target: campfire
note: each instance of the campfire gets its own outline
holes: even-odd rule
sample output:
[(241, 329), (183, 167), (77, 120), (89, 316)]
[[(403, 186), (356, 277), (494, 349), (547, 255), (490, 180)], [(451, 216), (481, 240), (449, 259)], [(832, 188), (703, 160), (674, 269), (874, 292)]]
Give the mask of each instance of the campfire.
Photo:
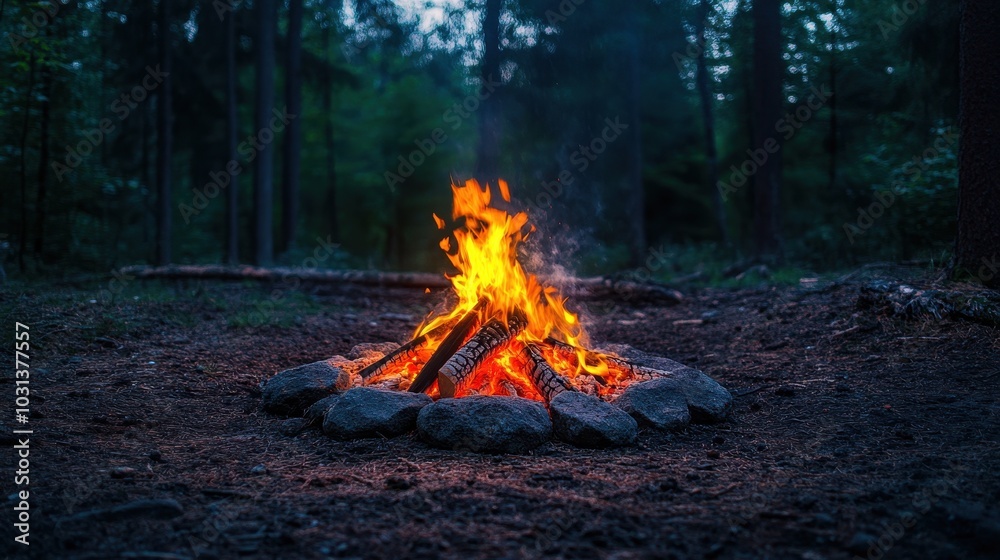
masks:
[[(493, 190), (471, 179), (462, 186), (453, 186), (452, 230), (439, 243), (458, 272), (449, 278), (458, 302), (446, 312), (431, 315), (417, 329), (412, 340), (359, 372), (362, 385), (386, 383), (416, 393), (426, 393), (436, 397), (462, 397), (472, 395), (494, 395), (515, 396), (546, 402), (565, 390), (574, 390), (609, 398), (633, 380), (649, 380), (666, 374), (587, 349), (588, 338), (577, 314), (567, 309), (566, 302), (556, 287), (543, 284), (536, 275), (526, 272), (519, 259), (519, 248), (535, 230), (524, 211), (512, 214), (492, 204)], [(511, 203), (508, 184), (501, 179), (496, 186), (502, 200)], [(448, 230), (447, 221), (433, 214), (438, 230)]]
[(291, 437), (319, 423), (324, 433), (338, 440), (395, 437), (416, 431), (425, 443), (442, 448), (494, 453), (525, 453), (555, 438), (579, 447), (618, 447), (635, 443), (639, 425), (659, 430), (682, 430), (691, 422), (723, 422), (733, 402), (730, 393), (706, 374), (682, 364), (619, 344), (602, 352), (589, 349), (589, 340), (577, 314), (569, 310), (561, 291), (525, 270), (519, 258), (523, 243), (535, 231), (524, 212), (508, 213), (511, 201), (508, 185), (501, 180), (495, 187), (502, 201), (494, 200), (491, 188), (470, 180), (462, 186), (453, 186), (453, 208), (449, 221), (434, 215), (438, 229), (447, 232), (440, 245), (458, 272), (448, 276), (453, 294), (443, 310), (430, 313), (402, 347), (394, 342), (360, 344), (344, 355), (279, 372), (262, 385), (263, 409), (290, 417), (280, 430)]

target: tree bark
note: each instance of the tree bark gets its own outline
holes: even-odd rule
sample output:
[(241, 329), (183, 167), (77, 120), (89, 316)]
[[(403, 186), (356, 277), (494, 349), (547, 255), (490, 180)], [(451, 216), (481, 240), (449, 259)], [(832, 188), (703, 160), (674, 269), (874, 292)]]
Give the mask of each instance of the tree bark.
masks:
[(158, 194), (157, 213), (157, 250), (156, 261), (160, 266), (169, 264), (172, 259), (172, 221), (171, 170), (173, 137), (172, 124), (172, 61), (170, 41), (169, 18), (170, 0), (160, 0), (158, 18), (159, 49), (160, 63), (164, 74), (163, 81), (159, 89), (158, 126), (157, 189)]
[[(296, 232), (298, 228), (301, 157), (301, 119), (295, 118), (287, 124), (284, 143), (282, 198), (282, 232), (280, 253), (284, 254), (294, 248)], [(301, 112), (302, 95), (301, 88), (302, 81), (301, 67), (303, 0), (289, 0), (289, 16), (285, 68), (285, 89), (287, 110), (290, 114), (299, 116)]]
[(753, 0), (752, 9), (754, 24), (753, 80), (754, 84), (754, 149), (767, 151), (765, 145), (775, 141), (779, 148), (776, 152), (768, 154), (765, 163), (760, 165), (756, 174), (754, 207), (755, 211), (756, 245), (758, 257), (781, 260), (780, 218), (781, 172), (781, 137), (774, 134), (776, 124), (782, 117), (782, 90), (784, 74), (782, 67), (782, 38), (779, 0)]
[[(835, 192), (837, 173), (838, 139), (837, 90), (837, 77), (836, 56), (838, 43), (836, 26), (831, 32), (829, 71), (830, 87), (832, 94), (829, 101), (830, 114), (829, 121), (829, 156), (828, 185), (831, 192)], [(835, 0), (833, 6), (833, 21), (835, 27), (838, 23), (837, 12), (838, 2)]]
[(271, 142), (265, 143), (255, 158), (254, 187), (254, 263), (263, 266), (271, 265), (273, 258), (273, 169), (274, 165), (273, 132), (269, 127), (269, 123), (274, 103), (274, 86), (276, 7), (274, 0), (255, 0), (257, 25), (256, 42), (256, 85), (255, 128), (259, 136), (265, 130), (270, 131)]
[(958, 230), (956, 244), (955, 273), (965, 271), (992, 288), (1000, 288), (1000, 189), (997, 184), (1000, 173), (1000, 113), (996, 109), (997, 98), (1000, 94), (1000, 61), (995, 56), (1000, 50), (1000, 36), (995, 32), (1000, 26), (1000, 4), (979, 0), (963, 0), (961, 18), (960, 59), (960, 127)]
[[(444, 275), (430, 273), (378, 272), (351, 270), (331, 270), (312, 268), (269, 268), (246, 266), (204, 265), (172, 265), (163, 267), (131, 266), (122, 268), (120, 273), (138, 278), (237, 280), (284, 281), (292, 278), (302, 281), (337, 284), (350, 284), (440, 289), (452, 288), (452, 284)], [(676, 290), (660, 284), (620, 281), (605, 277), (585, 278), (540, 278), (545, 285), (556, 285), (563, 297), (574, 299), (595, 299), (619, 301), (626, 304), (634, 304), (654, 302), (660, 304), (675, 304), (683, 301), (683, 295)]]
[(628, 49), (628, 79), (629, 83), (628, 100), (629, 119), (627, 124), (630, 129), (630, 152), (628, 158), (628, 191), (626, 196), (629, 221), (629, 234), (628, 241), (631, 265), (635, 267), (641, 266), (645, 259), (646, 248), (645, 229), (645, 207), (644, 186), (642, 172), (643, 164), (641, 134), (640, 95), (640, 51), (639, 46), (640, 36), (638, 5), (631, 4), (627, 17)]
[(19, 270), (23, 273), (25, 269), (24, 256), (26, 252), (27, 242), (27, 163), (26, 153), (29, 130), (31, 104), (35, 81), (36, 59), (33, 49), (30, 55), (28, 84), (24, 106), (24, 116), (20, 140), (19, 152), (20, 164), (20, 186), (21, 208), (19, 235), (20, 233), (18, 258)]
[(34, 252), (37, 258), (41, 259), (44, 246), (45, 204), (47, 193), (47, 174), (50, 156), (49, 143), (51, 103), (50, 104), (52, 78), (49, 69), (43, 68), (42, 87), (40, 146), (38, 169), (38, 188), (36, 196), (36, 202)]
[(710, 87), (710, 79), (707, 67), (707, 58), (706, 29), (708, 17), (712, 10), (709, 0), (700, 0), (696, 29), (697, 43), (699, 47), (697, 61), (697, 87), (701, 103), (706, 147), (706, 163), (709, 189), (712, 195), (716, 223), (721, 241), (727, 246), (731, 244), (728, 232), (726, 212), (721, 193), (718, 187), (719, 177), (712, 93)]
[[(238, 161), (237, 144), (238, 129), (237, 112), (237, 87), (235, 10), (226, 14), (225, 31), (226, 89), (227, 123), (226, 135), (227, 139), (227, 161)], [(226, 220), (226, 243), (225, 247), (226, 263), (235, 264), (239, 261), (239, 226), (238, 219), (239, 177), (235, 176), (230, 178), (227, 195)]]
[(481, 68), (480, 98), (483, 100), (479, 109), (479, 140), (477, 152), (477, 162), (476, 177), (482, 184), (489, 183), (494, 185), (498, 178), (500, 125), (498, 117), (497, 91), (490, 92), (491, 84), (500, 81), (500, 16), (504, 0), (486, 0), (483, 24), (484, 53)]
[[(331, 232), (331, 238), (334, 243), (340, 243), (338, 212), (334, 136), (333, 91), (333, 80), (330, 72), (325, 72), (323, 76), (322, 104), (324, 119), (324, 138), (326, 161), (326, 175), (327, 185), (325, 193), (325, 202), (326, 214)], [(333, 64), (333, 58), (330, 54), (330, 32), (333, 25), (332, 16), (336, 10), (333, 0), (327, 0), (326, 10), (328, 15), (331, 19), (322, 30), (322, 39), (323, 49), (329, 64)]]

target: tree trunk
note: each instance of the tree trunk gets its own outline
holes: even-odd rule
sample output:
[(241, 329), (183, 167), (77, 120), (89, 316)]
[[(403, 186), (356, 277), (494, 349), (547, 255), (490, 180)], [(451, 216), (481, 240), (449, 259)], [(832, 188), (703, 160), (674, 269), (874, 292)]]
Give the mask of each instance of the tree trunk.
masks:
[[(226, 65), (227, 145), (228, 161), (238, 161), (237, 144), (238, 129), (237, 114), (237, 81), (236, 54), (235, 12), (226, 13), (225, 32), (225, 55)], [(226, 262), (230, 264), (236, 264), (239, 260), (238, 202), (239, 198), (239, 177), (235, 176), (230, 178), (227, 195), (226, 220)]]
[(782, 39), (779, 0), (753, 0), (752, 9), (754, 24), (753, 80), (754, 84), (754, 149), (768, 151), (765, 146), (770, 143), (777, 143), (779, 149), (773, 153), (769, 153), (764, 164), (759, 166), (756, 176), (754, 209), (755, 208), (756, 247), (759, 258), (781, 260), (780, 219), (781, 167), (781, 137), (775, 134), (775, 126), (782, 116), (782, 90), (784, 74), (782, 68)]
[(148, 247), (155, 228), (154, 222), (155, 218), (155, 203), (153, 195), (151, 172), (150, 171), (151, 150), (149, 138), (151, 129), (151, 108), (148, 104), (140, 108), (141, 122), (141, 132), (140, 179), (144, 189), (143, 206), (143, 225), (142, 242), (144, 247)]
[(31, 104), (35, 81), (36, 57), (33, 49), (30, 55), (28, 84), (24, 106), (24, 116), (19, 148), (20, 166), (20, 186), (21, 206), (18, 260), (19, 268), (22, 274), (25, 270), (24, 256), (26, 252), (27, 242), (27, 163), (26, 153), (29, 130)]
[(962, 4), (960, 51), (960, 115), (961, 137), (959, 160), (959, 184), (958, 231), (956, 245), (955, 272), (967, 271), (991, 288), (1000, 288), (1000, 189), (997, 184), (1000, 171), (1000, 115), (996, 108), (996, 101), (1000, 93), (1000, 63), (995, 54), (1000, 51), (1000, 36), (995, 32), (1000, 26), (1000, 5), (995, 2), (964, 0)]
[[(325, 212), (331, 231), (332, 242), (340, 243), (338, 214), (334, 135), (333, 96), (333, 82), (331, 73), (325, 72), (322, 79), (323, 89), (321, 93), (324, 119), (324, 138), (326, 162), (326, 173), (327, 187), (325, 193)], [(330, 54), (330, 32), (333, 22), (329, 20), (322, 31), (322, 39), (323, 49), (329, 64), (333, 64), (333, 58)], [(328, 15), (331, 19), (336, 10), (333, 0), (327, 0), (326, 10)]]
[(710, 78), (707, 67), (707, 54), (706, 31), (707, 21), (712, 9), (709, 0), (700, 0), (696, 31), (699, 48), (697, 60), (697, 87), (701, 103), (706, 147), (706, 163), (709, 189), (712, 194), (715, 218), (720, 238), (727, 247), (731, 244), (728, 232), (726, 212), (721, 193), (718, 187), (719, 177), (712, 95), (710, 87)]
[[(282, 226), (281, 247), (279, 252), (283, 254), (294, 248), (296, 231), (298, 227), (301, 156), (301, 119), (295, 118), (290, 121), (285, 132), (283, 167), (282, 202)], [(301, 90), (301, 65), (303, 0), (289, 0), (289, 21), (287, 35), (285, 74), (285, 87), (287, 110), (290, 114), (299, 116), (301, 112), (302, 95)]]
[(173, 136), (172, 131), (172, 60), (170, 44), (169, 17), (170, 0), (160, 0), (158, 19), (160, 62), (164, 74), (163, 81), (159, 89), (158, 124), (157, 189), (158, 194), (157, 229), (157, 263), (162, 266), (170, 263), (172, 259), (171, 251), (172, 223), (171, 169)]
[(630, 152), (628, 156), (628, 177), (627, 208), (629, 220), (629, 232), (628, 241), (631, 265), (638, 268), (644, 262), (646, 249), (644, 188), (642, 172), (643, 162), (642, 153), (640, 103), (640, 28), (639, 6), (632, 5), (627, 16), (628, 50), (628, 110), (629, 116), (627, 124), (630, 132)]
[(42, 93), (40, 151), (38, 167), (38, 188), (36, 198), (36, 203), (34, 252), (37, 258), (41, 259), (44, 246), (45, 204), (47, 193), (47, 172), (49, 165), (50, 153), (49, 146), (50, 120), (50, 103), (52, 79), (50, 70), (43, 69), (42, 86)]
[[(837, 174), (838, 138), (837, 103), (838, 97), (836, 87), (837, 77), (836, 58), (837, 46), (838, 44), (836, 27), (831, 32), (831, 47), (829, 69), (830, 89), (832, 93), (829, 100), (830, 115), (829, 122), (829, 161), (828, 178), (830, 193), (835, 192)], [(836, 15), (836, 2), (834, 8), (834, 22), (836, 25), (837, 20)]]
[(490, 92), (491, 84), (500, 81), (500, 17), (503, 0), (486, 0), (483, 22), (484, 55), (481, 67), (481, 81), (479, 95), (483, 99), (479, 111), (479, 140), (477, 152), (477, 162), (476, 177), (481, 182), (495, 183), (498, 178), (500, 125), (498, 117), (497, 91)]
[[(257, 24), (256, 45), (256, 87), (255, 126), (256, 134), (262, 134), (265, 130), (270, 132), (269, 123), (274, 103), (274, 74), (275, 58), (274, 49), (276, 29), (276, 6), (274, 0), (256, 0), (256, 20)], [(263, 145), (255, 160), (254, 185), (254, 263), (261, 266), (271, 265), (273, 258), (273, 166), (274, 162), (273, 131), (269, 134), (263, 134), (273, 140)]]

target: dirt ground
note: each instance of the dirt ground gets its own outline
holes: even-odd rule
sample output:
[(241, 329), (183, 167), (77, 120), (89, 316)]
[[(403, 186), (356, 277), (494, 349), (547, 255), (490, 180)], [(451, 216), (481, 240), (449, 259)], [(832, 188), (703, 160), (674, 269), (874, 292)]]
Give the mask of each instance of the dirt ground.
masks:
[[(916, 321), (856, 308), (861, 279), (827, 290), (764, 286), (735, 289), (687, 289), (683, 304), (667, 307), (588, 301), (592, 340), (627, 344), (703, 369), (737, 396), (730, 421), (671, 434), (641, 431), (637, 447), (594, 451), (553, 442), (526, 456), (492, 456), (432, 449), (413, 436), (338, 443), (313, 430), (292, 438), (280, 434), (281, 419), (260, 411), (259, 383), (281, 369), (341, 354), (361, 342), (403, 341), (441, 294), (371, 289), (311, 287), (299, 293), (277, 286), (212, 282), (134, 283), (109, 302), (108, 284), (9, 287), (0, 294), (4, 331), (19, 321), (31, 327), (30, 548), (13, 543), (14, 423), (13, 332), (3, 332), (2, 417), (3, 542), (0, 555), (12, 558), (721, 558), (829, 559), (990, 558), (1000, 549), (1000, 330), (963, 321)], [(175, 499), (184, 512), (166, 520), (163, 504), (117, 514), (108, 508), (147, 499)]]

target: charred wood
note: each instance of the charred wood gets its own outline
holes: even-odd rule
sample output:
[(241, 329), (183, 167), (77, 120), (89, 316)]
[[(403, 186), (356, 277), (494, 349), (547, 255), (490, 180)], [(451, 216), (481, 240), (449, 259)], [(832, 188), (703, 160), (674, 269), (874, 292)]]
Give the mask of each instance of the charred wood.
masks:
[(486, 305), (487, 301), (485, 298), (480, 300), (472, 310), (468, 311), (449, 333), (424, 365), (409, 388), (409, 392), (419, 393), (427, 391), (432, 385), (440, 368), (449, 360), (475, 330), (479, 323), (479, 313)]
[(536, 388), (543, 396), (547, 402), (563, 391), (574, 390), (565, 378), (557, 373), (547, 361), (537, 347), (533, 344), (526, 344), (520, 354), (527, 364), (528, 374)]
[(453, 397), (458, 389), (465, 383), (470, 380), (475, 370), (526, 327), (527, 321), (522, 314), (515, 312), (510, 315), (506, 324), (496, 318), (489, 321), (464, 345), (448, 359), (438, 372), (438, 386), (441, 397)]

